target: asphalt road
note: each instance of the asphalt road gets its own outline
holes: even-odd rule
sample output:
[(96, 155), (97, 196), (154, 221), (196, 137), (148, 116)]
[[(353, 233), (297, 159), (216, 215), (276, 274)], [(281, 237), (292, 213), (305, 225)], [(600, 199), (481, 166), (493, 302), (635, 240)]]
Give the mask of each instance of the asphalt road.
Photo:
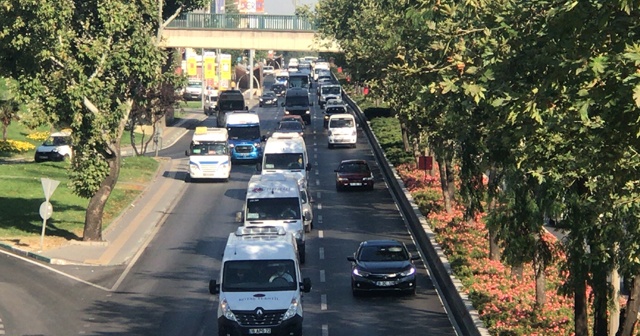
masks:
[[(167, 196), (179, 198), (177, 204), (146, 249), (122, 278), (125, 267), (102, 268), (69, 266), (55, 268), (101, 287), (110, 288), (117, 282), (117, 290), (113, 292), (62, 276), (51, 269), (36, 267), (29, 262), (0, 255), (0, 318), (8, 335), (115, 335), (214, 335), (217, 331), (216, 319), (217, 301), (207, 290), (208, 279), (216, 278), (227, 236), (240, 225), (234, 222), (235, 212), (241, 210), (248, 180), (255, 171), (255, 165), (234, 165), (230, 181), (226, 183), (188, 183), (184, 189)], [(360, 131), (357, 148), (328, 149), (320, 109), (314, 105), (314, 119), (305, 136), (313, 169), (310, 175), (309, 185), (314, 204), (314, 230), (307, 238), (307, 262), (302, 268), (303, 276), (312, 278), (313, 290), (304, 297), (304, 332), (306, 336), (357, 336), (418, 334), (425, 335), (455, 335), (454, 329), (432, 284), (426, 268), (419, 262), (417, 296), (376, 295), (354, 298), (350, 290), (350, 264), (345, 258), (353, 253), (361, 241), (376, 238), (392, 238), (404, 241), (415, 254), (416, 249), (405, 225), (379, 173), (374, 191), (336, 193), (334, 185), (334, 169), (342, 159), (366, 158), (378, 173), (369, 144)], [(187, 162), (183, 152), (191, 140), (190, 133), (172, 147), (159, 154), (173, 158), (176, 179), (184, 179)], [(263, 134), (270, 133), (283, 113), (283, 107), (256, 108), (261, 118)], [(214, 117), (204, 122), (214, 127)]]

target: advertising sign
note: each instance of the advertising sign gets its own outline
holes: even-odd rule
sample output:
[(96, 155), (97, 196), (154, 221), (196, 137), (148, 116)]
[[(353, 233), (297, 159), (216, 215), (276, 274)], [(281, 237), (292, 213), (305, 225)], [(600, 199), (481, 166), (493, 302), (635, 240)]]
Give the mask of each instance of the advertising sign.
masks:
[(215, 52), (205, 52), (204, 55), (204, 78), (207, 79), (213, 79), (215, 83), (216, 77), (216, 57)]
[(238, 10), (242, 13), (263, 13), (264, 11), (264, 0), (239, 0), (238, 3)]
[(222, 90), (229, 88), (231, 77), (231, 54), (220, 54), (220, 85), (219, 85)]
[(197, 60), (195, 56), (191, 56), (187, 57), (187, 75), (190, 76), (194, 77), (197, 76)]

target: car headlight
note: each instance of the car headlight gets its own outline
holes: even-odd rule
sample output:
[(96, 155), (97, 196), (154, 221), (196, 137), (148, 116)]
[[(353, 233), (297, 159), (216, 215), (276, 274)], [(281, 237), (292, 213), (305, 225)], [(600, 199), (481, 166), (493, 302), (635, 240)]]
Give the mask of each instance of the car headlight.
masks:
[(286, 320), (291, 318), (295, 316), (297, 312), (299, 303), (298, 304), (298, 300), (294, 297), (292, 299), (289, 307), (283, 316), (283, 320)]
[(290, 112), (285, 110), (285, 115), (288, 115), (289, 113)]
[(332, 136), (332, 132), (330, 129), (328, 132), (328, 136)]
[(233, 144), (229, 144), (229, 148), (233, 148), (236, 146)]
[(354, 129), (352, 132), (352, 136), (356, 136), (356, 132)]
[(258, 143), (254, 143), (254, 147), (259, 148), (261, 148), (261, 144), (259, 141)]
[(263, 98), (260, 98), (259, 101), (262, 102), (263, 102)]
[(57, 152), (55, 153), (59, 152), (59, 148), (54, 148), (53, 147), (52, 152)]
[(310, 111), (308, 110), (304, 112), (306, 113), (304, 114), (310, 114)]
[(349, 180), (346, 178), (340, 177), (339, 176), (338, 181), (344, 181), (342, 182), (347, 181)]
[(415, 274), (416, 270), (415, 267), (412, 266), (412, 267), (400, 273), (400, 276), (404, 277), (409, 276)]
[(302, 239), (303, 235), (303, 230), (296, 230), (294, 234), (295, 239)]
[(219, 308), (221, 311), (223, 316), (227, 319), (231, 321), (237, 321), (235, 314), (231, 311), (231, 308), (230, 308), (226, 299), (223, 299), (220, 303)]
[(353, 274), (362, 277), (366, 277), (370, 275), (372, 273), (365, 271), (364, 271), (356, 267), (356, 268), (353, 269)]
[(190, 164), (190, 168), (192, 172), (193, 171), (199, 170), (199, 166), (196, 164)]

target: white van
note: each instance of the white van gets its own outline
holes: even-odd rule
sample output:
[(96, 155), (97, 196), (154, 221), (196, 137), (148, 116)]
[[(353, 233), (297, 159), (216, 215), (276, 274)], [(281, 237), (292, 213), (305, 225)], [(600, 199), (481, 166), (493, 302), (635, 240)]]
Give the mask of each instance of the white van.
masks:
[(335, 114), (330, 116), (327, 127), (328, 131), (328, 148), (332, 148), (337, 145), (346, 145), (355, 148), (357, 141), (357, 125), (354, 116), (350, 114)]
[(189, 157), (188, 173), (187, 180), (208, 178), (215, 179), (222, 179), (226, 182), (230, 176), (231, 166), (231, 162), (228, 139), (228, 131), (224, 128), (196, 127), (189, 149), (185, 151), (185, 155)]
[(304, 139), (298, 133), (286, 133), (274, 132), (271, 137), (267, 139), (263, 152), (262, 164), (256, 168), (264, 175), (282, 173), (291, 173), (296, 176), (299, 184), (302, 188), (307, 188), (307, 175), (311, 168), (308, 158), (306, 146)]
[(47, 139), (39, 146), (36, 149), (34, 158), (35, 162), (50, 161), (69, 161), (73, 156), (72, 139), (70, 130), (62, 130), (64, 131), (51, 133)]
[(219, 295), (217, 315), (219, 336), (260, 334), (277, 335), (302, 335), (303, 312), (302, 301), (302, 293), (310, 292), (311, 284), (310, 278), (302, 278), (297, 257), (296, 243), (291, 234), (279, 227), (240, 227), (236, 232), (230, 234), (224, 251), (218, 282), (212, 279), (209, 284), (209, 293)]
[(283, 227), (287, 232), (291, 232), (296, 240), (299, 252), (299, 258), (301, 263), (305, 263), (305, 254), (306, 238), (304, 226), (305, 215), (303, 212), (301, 190), (296, 180), (281, 174), (272, 174), (270, 175), (256, 175), (252, 176), (248, 184), (245, 203), (243, 211), (238, 214), (237, 219), (243, 222), (243, 226), (276, 226)]

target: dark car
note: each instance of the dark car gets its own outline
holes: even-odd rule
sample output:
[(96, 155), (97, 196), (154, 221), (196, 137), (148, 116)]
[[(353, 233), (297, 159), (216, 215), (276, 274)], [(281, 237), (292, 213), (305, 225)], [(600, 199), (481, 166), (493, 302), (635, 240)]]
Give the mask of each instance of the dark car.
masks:
[(354, 296), (363, 292), (380, 291), (399, 291), (414, 295), (416, 291), (416, 268), (412, 261), (421, 258), (417, 255), (413, 256), (408, 251), (404, 243), (394, 240), (369, 240), (361, 243), (353, 256), (347, 257), (347, 260), (352, 262), (351, 283), (352, 292)]
[(324, 128), (327, 128), (329, 119), (331, 115), (336, 114), (341, 114), (348, 113), (347, 107), (339, 101), (335, 100), (335, 102), (331, 101), (333, 102), (331, 104), (327, 104), (327, 106), (324, 112), (323, 123)]
[(369, 166), (365, 160), (343, 160), (340, 164), (338, 168), (333, 171), (336, 173), (336, 190), (339, 191), (349, 188), (364, 188), (372, 191), (374, 187), (374, 178)]
[(279, 97), (284, 95), (287, 89), (286, 85), (282, 84), (273, 84), (271, 87), (271, 91), (272, 91)]
[(289, 121), (283, 121), (279, 122), (278, 126), (275, 132), (286, 133), (297, 133), (301, 136), (305, 135), (304, 134), (304, 126), (298, 121), (291, 120)]
[(286, 115), (281, 118), (280, 122), (285, 121), (296, 121), (300, 123), (303, 127), (303, 130), (306, 126), (305, 123), (301, 116), (297, 115)]
[(259, 107), (267, 106), (277, 106), (278, 100), (278, 98), (274, 92), (270, 91), (265, 91), (259, 99)]

